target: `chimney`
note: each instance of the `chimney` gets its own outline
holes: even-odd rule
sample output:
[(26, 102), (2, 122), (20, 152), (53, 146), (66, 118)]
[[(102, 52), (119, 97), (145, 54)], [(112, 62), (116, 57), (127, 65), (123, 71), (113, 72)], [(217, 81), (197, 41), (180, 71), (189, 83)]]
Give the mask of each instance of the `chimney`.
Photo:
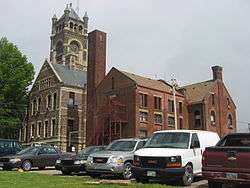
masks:
[(87, 134), (86, 141), (86, 145), (91, 145), (95, 144), (96, 128), (95, 130), (96, 120), (95, 118), (96, 114), (96, 89), (100, 82), (104, 79), (106, 70), (106, 33), (102, 32), (103, 31), (94, 30), (88, 34), (88, 55), (87, 76), (87, 115), (86, 136)]
[(223, 77), (222, 73), (223, 69), (221, 66), (214, 66), (212, 67), (213, 75), (213, 80), (218, 80), (223, 81)]

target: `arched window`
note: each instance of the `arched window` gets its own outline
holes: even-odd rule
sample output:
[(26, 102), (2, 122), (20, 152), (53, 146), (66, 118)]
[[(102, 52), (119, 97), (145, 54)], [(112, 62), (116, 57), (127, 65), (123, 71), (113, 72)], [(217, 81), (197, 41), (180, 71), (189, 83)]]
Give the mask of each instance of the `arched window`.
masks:
[(76, 53), (78, 53), (80, 48), (80, 46), (78, 42), (76, 41), (72, 41), (69, 46), (70, 51)]
[(214, 111), (211, 111), (211, 117), (210, 115), (211, 121), (211, 125), (214, 126), (216, 125), (216, 115)]
[(228, 123), (228, 128), (232, 128), (233, 126), (233, 119), (231, 114), (229, 114), (228, 117), (228, 121), (227, 125)]
[(196, 110), (194, 114), (195, 118), (195, 127), (201, 127), (201, 112), (197, 110)]
[(74, 25), (71, 21), (70, 24), (70, 28), (73, 29)]
[(82, 31), (83, 28), (80, 24), (79, 29), (79, 31)]
[(56, 48), (56, 52), (58, 56), (60, 54), (63, 53), (63, 44), (60, 40), (58, 43), (57, 41)]

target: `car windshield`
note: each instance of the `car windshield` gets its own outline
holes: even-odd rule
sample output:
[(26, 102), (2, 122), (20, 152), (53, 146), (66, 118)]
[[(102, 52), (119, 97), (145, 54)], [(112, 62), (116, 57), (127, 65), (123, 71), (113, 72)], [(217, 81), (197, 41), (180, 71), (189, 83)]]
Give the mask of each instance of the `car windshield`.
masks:
[(89, 155), (89, 154), (97, 152), (103, 150), (103, 147), (88, 147), (82, 150), (78, 153), (78, 156), (82, 156)]
[(123, 141), (119, 140), (121, 141), (115, 141), (110, 144), (107, 148), (107, 150), (112, 151), (133, 151), (135, 146), (137, 142), (135, 141)]
[(190, 134), (188, 133), (172, 132), (168, 132), (166, 133), (157, 133), (150, 139), (148, 141), (145, 145), (144, 147), (147, 148), (176, 148), (187, 149), (189, 145)]
[(29, 154), (35, 154), (38, 150), (38, 148), (33, 147), (29, 147), (27, 148), (26, 148), (17, 153), (18, 155)]

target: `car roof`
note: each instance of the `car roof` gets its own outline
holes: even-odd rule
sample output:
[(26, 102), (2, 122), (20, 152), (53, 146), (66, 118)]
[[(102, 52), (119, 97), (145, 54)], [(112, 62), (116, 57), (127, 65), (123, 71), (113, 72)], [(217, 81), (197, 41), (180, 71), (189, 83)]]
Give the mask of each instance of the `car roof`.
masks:
[(201, 130), (164, 130), (160, 131), (153, 132), (155, 133), (163, 133), (172, 132), (187, 133), (212, 133), (216, 134), (216, 132)]
[(143, 141), (148, 139), (133, 138), (124, 138), (115, 140), (113, 141)]

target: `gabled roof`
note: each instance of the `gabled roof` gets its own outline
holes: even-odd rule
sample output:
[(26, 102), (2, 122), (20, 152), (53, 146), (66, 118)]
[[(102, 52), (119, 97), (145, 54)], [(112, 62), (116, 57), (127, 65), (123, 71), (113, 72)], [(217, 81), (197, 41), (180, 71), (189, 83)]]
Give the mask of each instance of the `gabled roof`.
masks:
[(215, 81), (213, 80), (209, 80), (207, 81), (198, 83), (189, 85), (182, 87), (182, 89), (185, 89), (185, 93), (187, 98), (190, 103), (195, 103), (202, 102), (205, 97), (208, 96), (215, 86)]
[[(149, 78), (138, 75), (124, 71), (119, 71), (122, 73), (126, 76), (132, 80), (138, 85), (144, 87), (146, 87), (151, 89), (160, 90), (158, 91), (172, 92), (172, 86), (166, 82), (161, 80), (156, 80)], [(177, 92), (179, 95), (183, 95), (183, 94), (177, 91)]]
[(72, 7), (69, 7), (70, 13), (69, 12), (69, 17), (77, 20), (81, 20), (77, 13), (75, 11)]
[(67, 66), (60, 64), (53, 63), (49, 63), (52, 68), (52, 69), (57, 76), (60, 81), (66, 85), (71, 86), (77, 87), (81, 87), (83, 88), (87, 82), (87, 71), (72, 70), (67, 67)]

